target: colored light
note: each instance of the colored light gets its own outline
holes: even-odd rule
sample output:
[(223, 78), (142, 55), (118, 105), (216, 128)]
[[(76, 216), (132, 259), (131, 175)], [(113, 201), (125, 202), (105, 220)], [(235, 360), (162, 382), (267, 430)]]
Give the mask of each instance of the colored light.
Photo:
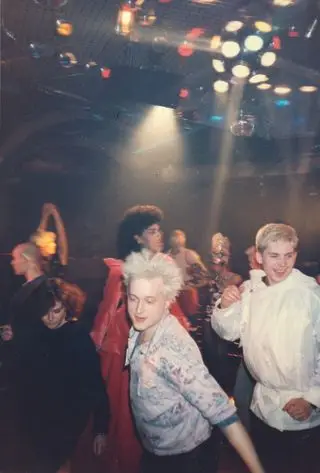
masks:
[(235, 77), (242, 79), (248, 77), (250, 74), (250, 68), (245, 64), (238, 64), (233, 67), (232, 68), (232, 72)]
[(180, 56), (185, 57), (190, 57), (193, 53), (194, 51), (192, 45), (186, 41), (184, 41), (178, 48), (178, 52)]
[(271, 88), (271, 84), (267, 83), (260, 83), (262, 84), (258, 84), (257, 87), (258, 89), (263, 90), (267, 90)]
[(236, 32), (240, 30), (243, 26), (243, 22), (239, 21), (229, 21), (225, 27), (225, 30), (228, 32)]
[(214, 115), (210, 117), (210, 121), (215, 122), (219, 122), (223, 121), (223, 117), (222, 116)]
[(281, 48), (281, 40), (279, 36), (274, 36), (272, 41), (272, 45), (273, 49), (278, 50), (282, 49)]
[(181, 88), (183, 89), (180, 89), (179, 96), (181, 99), (185, 99), (189, 97), (189, 90), (185, 88)]
[(221, 37), (217, 35), (216, 35), (211, 38), (210, 47), (211, 49), (216, 50), (220, 47), (221, 43)]
[(101, 77), (104, 79), (108, 79), (110, 78), (112, 73), (110, 68), (101, 68), (100, 70), (101, 74)]
[(229, 90), (229, 86), (228, 82), (220, 80), (216, 81), (215, 81), (213, 85), (214, 90), (218, 93), (225, 93)]
[(291, 92), (291, 88), (287, 86), (278, 86), (274, 88), (274, 93), (278, 95), (286, 95), (290, 93)]
[(298, 89), (302, 92), (305, 93), (312, 93), (317, 91), (319, 89), (315, 86), (302, 86)]
[(240, 52), (240, 47), (238, 43), (234, 41), (227, 41), (222, 44), (221, 51), (224, 56), (228, 58), (232, 58), (237, 56)]
[(286, 106), (290, 105), (290, 101), (285, 99), (280, 99), (282, 100), (277, 100), (275, 103), (277, 107), (286, 107)]
[(263, 21), (256, 21), (255, 24), (256, 29), (263, 33), (270, 33), (272, 30), (272, 25), (270, 23)]
[(244, 43), (245, 47), (248, 51), (256, 52), (262, 49), (264, 43), (262, 38), (260, 36), (254, 35), (250, 35), (245, 39)]
[(276, 62), (277, 56), (274, 52), (270, 51), (268, 51), (261, 55), (260, 61), (261, 65), (265, 67), (270, 67)]
[(213, 68), (218, 72), (221, 73), (225, 72), (225, 68), (224, 63), (222, 60), (214, 59), (212, 61)]

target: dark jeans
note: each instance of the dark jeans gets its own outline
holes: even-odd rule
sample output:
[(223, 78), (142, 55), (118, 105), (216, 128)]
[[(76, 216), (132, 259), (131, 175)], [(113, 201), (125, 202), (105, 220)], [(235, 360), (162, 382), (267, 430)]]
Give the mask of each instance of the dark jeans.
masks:
[(255, 383), (255, 380), (251, 376), (246, 367), (244, 361), (242, 361), (238, 369), (234, 390), (234, 398), (240, 420), (249, 433), (251, 430), (250, 422), (251, 416), (250, 406), (252, 400)]
[(217, 436), (214, 434), (206, 441), (191, 451), (182, 454), (166, 456), (159, 456), (148, 452), (144, 452), (142, 463), (141, 473), (216, 473), (218, 465), (220, 433), (217, 431)]
[(298, 431), (279, 431), (269, 426), (252, 414), (251, 422), (252, 432), (252, 437), (254, 441), (261, 460), (267, 472), (274, 473), (318, 473), (320, 470), (319, 458), (320, 438), (320, 427)]

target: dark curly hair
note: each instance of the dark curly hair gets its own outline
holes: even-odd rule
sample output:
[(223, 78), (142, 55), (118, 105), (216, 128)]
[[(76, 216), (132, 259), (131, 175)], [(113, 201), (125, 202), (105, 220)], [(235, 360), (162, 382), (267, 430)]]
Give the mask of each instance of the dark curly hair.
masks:
[(67, 320), (77, 320), (80, 316), (83, 310), (87, 297), (85, 293), (76, 285), (68, 282), (59, 278), (53, 278), (48, 280), (47, 284), (48, 290), (48, 297), (52, 299), (51, 305), (52, 307), (57, 300), (61, 302), (65, 308), (67, 313)]
[(118, 258), (124, 260), (131, 252), (139, 252), (141, 248), (135, 238), (136, 235), (140, 236), (150, 225), (159, 224), (163, 219), (163, 213), (161, 209), (152, 205), (138, 205), (131, 208), (126, 211), (122, 220), (119, 225), (117, 235), (117, 254)]

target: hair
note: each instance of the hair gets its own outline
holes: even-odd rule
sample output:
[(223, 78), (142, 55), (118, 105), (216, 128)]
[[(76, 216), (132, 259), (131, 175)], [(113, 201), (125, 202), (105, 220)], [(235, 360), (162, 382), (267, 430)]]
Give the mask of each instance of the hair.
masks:
[(176, 230), (173, 230), (171, 234), (171, 239), (172, 237), (174, 238), (180, 236), (184, 236), (182, 237), (186, 238), (186, 234), (183, 230), (179, 229), (174, 229)]
[(119, 225), (117, 233), (117, 254), (118, 258), (123, 260), (133, 252), (139, 252), (141, 248), (135, 237), (136, 235), (140, 236), (150, 225), (159, 224), (163, 219), (163, 213), (161, 209), (152, 205), (138, 205), (131, 208), (126, 211), (122, 220)]
[(42, 256), (45, 257), (51, 256), (56, 254), (57, 249), (56, 238), (56, 234), (53, 232), (37, 230), (34, 234), (31, 235), (30, 240), (33, 244), (37, 246)]
[(150, 258), (150, 254), (147, 250), (143, 250), (139, 253), (132, 252), (125, 261), (123, 268), (124, 279), (127, 287), (131, 280), (140, 278), (147, 279), (161, 278), (163, 280), (164, 288), (164, 294), (167, 300), (174, 300), (183, 286), (183, 277), (180, 269), (173, 260), (167, 255), (163, 253), (159, 253)]
[(21, 252), (21, 256), (27, 260), (29, 262), (33, 263), (41, 268), (42, 264), (42, 260), (41, 253), (39, 249), (34, 243), (30, 242), (25, 242), (27, 243), (22, 243), (17, 246), (13, 249)]
[(67, 314), (66, 318), (69, 320), (77, 320), (80, 316), (83, 310), (87, 297), (85, 293), (76, 285), (65, 281), (59, 278), (48, 279), (48, 286), (49, 298), (51, 295), (52, 301), (51, 307), (57, 301), (61, 302), (65, 308)]
[(256, 246), (257, 250), (261, 253), (266, 249), (269, 242), (285, 241), (293, 244), (294, 249), (297, 249), (298, 244), (299, 240), (296, 232), (294, 228), (286, 224), (280, 223), (270, 223), (260, 228), (256, 236)]

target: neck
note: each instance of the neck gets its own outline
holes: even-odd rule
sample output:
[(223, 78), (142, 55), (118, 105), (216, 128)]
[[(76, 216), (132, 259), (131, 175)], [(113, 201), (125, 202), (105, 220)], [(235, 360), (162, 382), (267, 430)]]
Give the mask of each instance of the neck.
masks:
[(34, 268), (32, 269), (28, 269), (25, 275), (25, 278), (27, 282), (30, 282), (39, 277), (43, 275), (44, 274), (43, 271), (38, 268)]
[(168, 316), (169, 312), (167, 311), (166, 311), (163, 316), (157, 324), (151, 327), (140, 333), (140, 343), (143, 343), (150, 342), (157, 329), (159, 324)]
[(175, 247), (171, 249), (171, 253), (173, 254), (177, 254), (181, 251), (182, 247)]

